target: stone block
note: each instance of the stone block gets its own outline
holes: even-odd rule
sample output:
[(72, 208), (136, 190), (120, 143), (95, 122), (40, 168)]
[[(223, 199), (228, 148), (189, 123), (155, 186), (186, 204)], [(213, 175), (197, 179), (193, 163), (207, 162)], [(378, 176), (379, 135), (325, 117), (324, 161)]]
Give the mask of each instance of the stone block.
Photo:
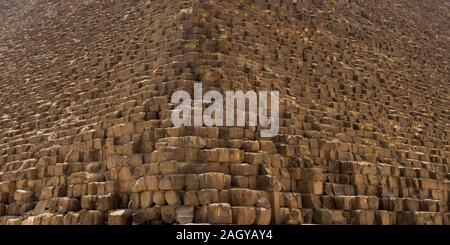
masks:
[(121, 209), (123, 210), (118, 210), (110, 212), (108, 215), (108, 225), (129, 225), (131, 222), (131, 211), (126, 209)]
[(104, 223), (104, 217), (103, 212), (96, 210), (90, 210), (80, 214), (79, 221), (79, 223), (82, 225), (103, 225)]
[(153, 191), (144, 191), (140, 193), (140, 207), (143, 208), (147, 208), (153, 205)]
[(198, 200), (201, 205), (207, 205), (212, 203), (216, 203), (219, 201), (219, 197), (218, 190), (216, 189), (203, 189), (197, 192)]
[(96, 209), (102, 211), (107, 211), (111, 210), (115, 208), (117, 203), (117, 199), (115, 195), (111, 194), (107, 194), (109, 195), (101, 195), (97, 196)]
[(84, 209), (88, 210), (92, 210), (96, 209), (97, 197), (98, 196), (92, 195), (86, 195), (82, 197), (81, 198), (81, 207)]
[(209, 188), (218, 189), (223, 189), (226, 187), (227, 181), (227, 176), (223, 173), (205, 173), (199, 175), (199, 183), (200, 189), (205, 189)]
[(232, 210), (230, 204), (226, 203), (215, 203), (217, 204), (212, 204), (208, 205), (208, 211), (207, 220), (212, 224), (232, 224), (233, 221), (232, 216)]
[(182, 203), (182, 199), (183, 193), (178, 191), (166, 191), (165, 193), (165, 197), (167, 204), (175, 206), (183, 204)]
[(161, 207), (161, 218), (164, 223), (171, 224), (174, 222), (175, 222), (176, 216), (176, 212), (177, 206), (169, 205), (165, 205)]
[(199, 176), (195, 174), (187, 174), (185, 177), (185, 189), (188, 190), (198, 190), (199, 188)]
[(247, 207), (233, 206), (232, 209), (233, 224), (242, 225), (251, 225), (255, 223), (256, 219), (256, 211), (254, 207)]
[(298, 182), (298, 187), (301, 193), (310, 194), (321, 195), (323, 192), (323, 182), (316, 182), (303, 180)]
[(148, 208), (136, 209), (132, 211), (132, 223), (135, 224), (144, 224), (142, 223), (158, 220), (160, 220), (161, 216), (161, 208), (159, 207), (150, 207), (152, 208)]
[(80, 210), (81, 207), (80, 202), (78, 199), (66, 197), (62, 197), (64, 198), (60, 198), (58, 202), (58, 212), (61, 213), (66, 213), (72, 211), (76, 211)]
[(185, 191), (183, 197), (183, 204), (186, 206), (197, 206), (199, 205), (199, 201), (197, 195), (198, 194), (194, 191)]
[(256, 225), (269, 225), (271, 221), (271, 218), (272, 214), (271, 209), (263, 208), (255, 208), (256, 214), (255, 226)]
[(165, 175), (160, 177), (159, 182), (159, 189), (164, 190), (183, 190), (185, 185), (185, 175), (179, 174), (172, 174), (168, 175)]
[(188, 224), (193, 222), (194, 218), (194, 206), (179, 206), (181, 207), (177, 207), (175, 213), (175, 221), (180, 224)]
[(287, 224), (292, 225), (296, 225), (303, 224), (303, 219), (302, 215), (301, 210), (294, 208), (292, 209), (290, 209), (288, 214), (287, 215)]
[(237, 188), (232, 188), (234, 189), (229, 189), (228, 191), (230, 198), (229, 197), (231, 206), (246, 206), (250, 207), (255, 205), (257, 203), (258, 199), (257, 191), (247, 189)]
[(14, 194), (14, 198), (17, 202), (22, 203), (28, 203), (33, 201), (33, 193), (32, 191), (24, 190), (16, 190)]

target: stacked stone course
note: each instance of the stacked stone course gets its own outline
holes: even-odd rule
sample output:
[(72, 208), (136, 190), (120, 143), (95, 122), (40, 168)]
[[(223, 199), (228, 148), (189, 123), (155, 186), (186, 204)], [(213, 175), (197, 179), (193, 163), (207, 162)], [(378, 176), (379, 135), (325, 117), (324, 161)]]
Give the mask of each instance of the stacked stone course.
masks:
[[(0, 224), (54, 225), (59, 224), (181, 224), (194, 223), (258, 225), (281, 224), (450, 224), (449, 200), (450, 188), (450, 124), (449, 38), (447, 18), (450, 8), (448, 1), (436, 0), (425, 3), (407, 0), (390, 1), (246, 0), (158, 0), (109, 1), (91, 0), (74, 1), (22, 0), (18, 1), (0, 1), (0, 64)], [(169, 102), (172, 93), (181, 89), (193, 92), (195, 82), (201, 82), (205, 90), (280, 90), (280, 132), (274, 138), (260, 138), (259, 127), (173, 127), (170, 118), (174, 105)]]

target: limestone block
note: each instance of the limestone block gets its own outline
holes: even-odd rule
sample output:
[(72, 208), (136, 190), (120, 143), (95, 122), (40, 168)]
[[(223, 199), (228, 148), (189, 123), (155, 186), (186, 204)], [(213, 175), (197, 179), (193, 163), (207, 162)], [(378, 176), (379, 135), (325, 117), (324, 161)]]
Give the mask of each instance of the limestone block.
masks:
[(180, 138), (180, 147), (189, 148), (196, 148), (201, 149), (205, 148), (206, 144), (206, 141), (200, 137), (192, 136), (186, 136), (188, 137), (184, 137)]
[(134, 179), (133, 178), (133, 176), (131, 168), (127, 167), (122, 167), (121, 169), (120, 167), (118, 174), (118, 179), (121, 181), (125, 181)]
[(232, 176), (231, 180), (231, 184), (233, 187), (244, 188), (249, 188), (249, 180), (248, 176), (244, 176), (234, 175), (236, 176)]
[(256, 211), (254, 207), (247, 207), (233, 206), (232, 209), (233, 224), (242, 225), (251, 225), (255, 223), (256, 217)]
[(274, 143), (270, 140), (259, 140), (260, 150), (262, 151), (266, 151), (270, 153), (276, 153), (277, 151), (277, 149)]
[(159, 207), (150, 207), (152, 208), (148, 208), (136, 209), (132, 211), (132, 223), (135, 224), (141, 224), (145, 222), (153, 221), (158, 220), (161, 218), (161, 208)]
[(153, 191), (144, 191), (140, 193), (140, 207), (143, 208), (147, 208), (153, 205)]
[(153, 195), (153, 203), (157, 205), (162, 205), (166, 204), (165, 195), (164, 191), (155, 191)]
[(319, 195), (307, 194), (302, 194), (302, 204), (304, 208), (311, 209), (320, 209), (321, 207), (320, 197)]
[(186, 191), (183, 196), (183, 204), (186, 206), (197, 206), (199, 205), (199, 201), (197, 195), (198, 194), (194, 191)]
[(64, 216), (61, 214), (57, 214), (59, 215), (55, 215), (50, 218), (50, 225), (63, 225), (64, 223)]
[(232, 219), (232, 210), (230, 204), (226, 203), (215, 203), (217, 204), (212, 204), (208, 205), (208, 210), (207, 221), (212, 224), (231, 224), (233, 220)]
[(383, 210), (377, 210), (375, 216), (376, 224), (379, 225), (392, 225), (389, 213), (389, 211)]
[(6, 213), (6, 205), (4, 203), (0, 203), (0, 216), (4, 216)]
[(217, 150), (215, 149), (204, 149), (206, 150), (201, 150), (199, 153), (199, 159), (204, 162), (217, 162), (218, 160), (219, 155)]
[[(128, 206), (126, 206), (130, 209), (136, 209), (140, 207), (140, 193), (132, 193), (129, 195), (129, 199)], [(126, 201), (122, 199), (122, 202), (126, 202)]]
[(188, 190), (198, 190), (199, 188), (199, 176), (195, 174), (187, 174), (185, 177), (185, 189)]
[(159, 189), (164, 190), (181, 190), (184, 188), (185, 184), (185, 175), (179, 174), (173, 174), (169, 175), (165, 175), (159, 178)]
[(217, 148), (215, 149), (217, 152), (218, 156), (217, 161), (220, 162), (229, 162), (230, 160), (229, 150), (226, 148)]
[(258, 169), (256, 165), (247, 164), (243, 163), (244, 164), (231, 164), (230, 167), (230, 174), (233, 175), (237, 175), (248, 176), (255, 175), (255, 177), (258, 173)]
[(316, 182), (303, 180), (298, 182), (298, 187), (301, 193), (303, 193), (319, 195), (323, 193), (323, 182)]
[(5, 204), (7, 203), (9, 198), (9, 194), (6, 192), (0, 192), (0, 203)]
[(110, 212), (108, 215), (108, 225), (126, 225), (130, 224), (131, 220), (131, 212), (130, 210), (122, 209), (123, 210), (118, 210)]
[(306, 181), (314, 181), (321, 182), (324, 180), (324, 176), (321, 168), (305, 168), (301, 170), (301, 179), (302, 179)]
[(161, 217), (162, 221), (168, 224), (170, 224), (174, 222), (176, 218), (176, 211), (177, 207), (172, 205), (165, 205), (161, 207)]
[(238, 149), (229, 149), (229, 159), (230, 163), (242, 163), (244, 159), (244, 154), (242, 150)]
[(243, 149), (248, 152), (258, 152), (260, 148), (259, 143), (258, 141), (244, 141), (243, 144)]
[(83, 209), (92, 210), (96, 209), (97, 197), (98, 196), (92, 195), (86, 195), (81, 198), (81, 206)]
[(176, 208), (176, 214), (175, 221), (180, 224), (185, 224), (192, 223), (194, 219), (194, 206), (181, 206)]
[(354, 209), (359, 210), (365, 210), (369, 208), (368, 203), (368, 197), (366, 196), (355, 196), (354, 199)]
[(342, 210), (351, 210), (353, 206), (354, 200), (354, 198), (350, 196), (336, 196), (338, 197), (334, 197), (335, 201), (336, 208)]
[(287, 224), (292, 225), (296, 225), (303, 224), (303, 219), (302, 215), (301, 210), (294, 208), (292, 210), (291, 208), (287, 216)]
[(262, 208), (255, 208), (256, 212), (256, 216), (255, 225), (269, 225), (271, 221), (271, 216), (272, 214), (271, 209), (264, 208), (260, 207)]
[(103, 212), (96, 210), (88, 210), (88, 211), (80, 213), (79, 222), (82, 225), (103, 225), (104, 223), (104, 219)]
[(218, 190), (216, 189), (203, 189), (197, 192), (198, 200), (201, 205), (207, 205), (212, 203), (216, 203), (219, 201), (219, 197)]
[(14, 194), (14, 198), (17, 202), (21, 203), (25, 203), (32, 202), (33, 200), (33, 193), (32, 191), (22, 190), (16, 190)]
[(228, 191), (230, 198), (230, 204), (233, 206), (246, 206), (250, 207), (255, 205), (257, 203), (258, 199), (257, 191), (247, 189), (239, 188), (233, 188)]
[(159, 186), (159, 177), (155, 176), (146, 176), (144, 177), (146, 188), (146, 190), (153, 191), (158, 190)]
[(131, 189), (131, 191), (136, 193), (137, 192), (141, 192), (145, 190), (147, 190), (146, 181), (145, 183), (145, 178), (143, 177), (139, 178), (138, 180), (134, 181), (134, 183)]
[(183, 193), (178, 191), (166, 191), (165, 194), (165, 198), (167, 203), (170, 205), (176, 206), (177, 205), (181, 205), (182, 201), (182, 199)]
[(58, 202), (58, 212), (61, 213), (66, 213), (72, 211), (76, 211), (80, 210), (81, 207), (80, 202), (78, 199), (66, 197), (62, 197), (64, 198), (60, 198)]
[(97, 196), (96, 209), (102, 211), (108, 211), (114, 209), (116, 206), (117, 200), (116, 196), (112, 194), (107, 194), (109, 195), (101, 195)]
[(263, 158), (263, 154), (261, 153), (245, 152), (244, 155), (244, 161), (253, 165), (257, 165), (262, 164), (264, 160)]
[(199, 175), (199, 183), (200, 189), (212, 188), (217, 189), (223, 189), (226, 187), (227, 179), (226, 175), (222, 173), (205, 173)]
[(314, 211), (313, 222), (317, 224), (332, 224), (333, 222), (333, 213), (328, 209), (320, 209)]

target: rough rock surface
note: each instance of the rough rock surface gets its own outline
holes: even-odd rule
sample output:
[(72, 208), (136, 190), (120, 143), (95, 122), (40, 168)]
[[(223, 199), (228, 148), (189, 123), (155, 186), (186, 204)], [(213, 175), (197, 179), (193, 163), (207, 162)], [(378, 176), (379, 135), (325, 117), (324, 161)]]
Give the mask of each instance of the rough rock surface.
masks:
[[(0, 224), (152, 224), (175, 223), (252, 224), (449, 224), (450, 158), (449, 24), (450, 4), (447, 0), (414, 1), (410, 0), (343, 0), (333, 1), (311, 0), (238, 0), (234, 1), (190, 0), (0, 0)], [(169, 103), (171, 94), (178, 89), (192, 90), (194, 82), (201, 82), (206, 89), (229, 90), (279, 90), (281, 96), (280, 131), (278, 137), (260, 138), (258, 128), (192, 127), (173, 128), (169, 120), (174, 105)]]

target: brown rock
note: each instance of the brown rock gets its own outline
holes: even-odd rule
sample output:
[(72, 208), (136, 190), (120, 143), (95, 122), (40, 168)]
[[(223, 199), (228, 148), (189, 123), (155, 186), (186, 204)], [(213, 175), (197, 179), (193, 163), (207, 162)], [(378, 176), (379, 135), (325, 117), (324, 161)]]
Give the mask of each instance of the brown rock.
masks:
[(215, 203), (217, 204), (212, 204), (208, 205), (208, 217), (207, 219), (210, 223), (215, 224), (231, 224), (233, 220), (232, 219), (232, 210), (230, 205), (226, 203)]

